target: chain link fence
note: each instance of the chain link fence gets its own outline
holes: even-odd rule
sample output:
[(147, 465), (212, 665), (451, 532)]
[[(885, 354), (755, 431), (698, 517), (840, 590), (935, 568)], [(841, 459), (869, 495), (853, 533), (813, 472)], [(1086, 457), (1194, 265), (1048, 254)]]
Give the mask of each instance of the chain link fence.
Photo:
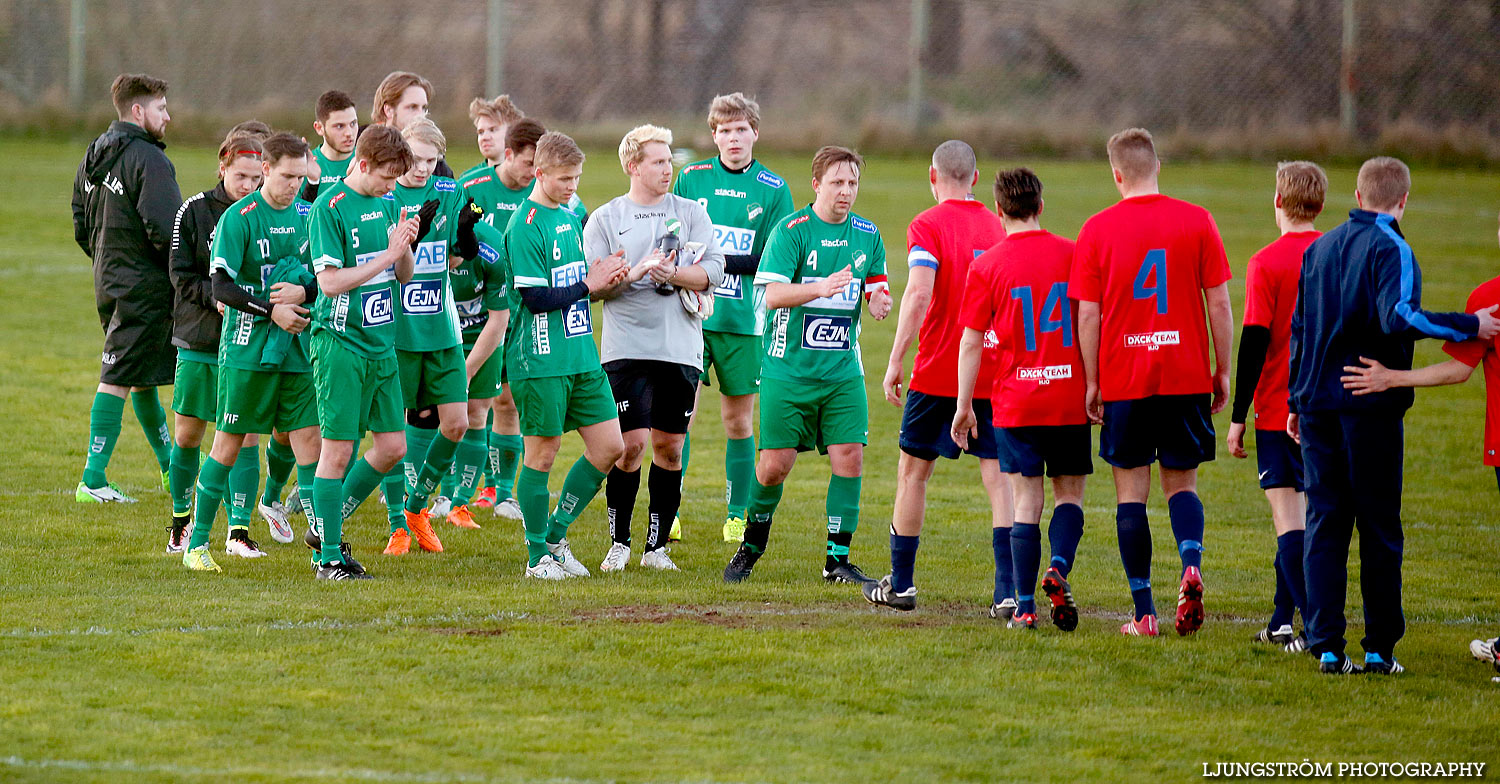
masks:
[(1275, 154), (1287, 149), (1327, 154), (1382, 145), (1415, 146), (1437, 156), (1500, 161), (1500, 0), (1429, 0), (1415, 4), (1370, 0), (941, 0), (431, 0), (425, 3), (279, 0), (226, 4), (179, 0), (8, 0), (0, 4), (0, 106), (9, 126), (108, 113), (107, 86), (117, 72), (142, 71), (167, 79), (180, 128), (197, 117), (215, 128), (250, 115), (308, 125), (315, 96), (332, 87), (354, 94), (364, 118), (375, 85), (391, 69), (415, 70), (433, 81), (432, 112), (443, 123), (461, 123), (472, 96), (508, 92), (524, 110), (560, 127), (584, 129), (647, 119), (700, 125), (705, 105), (714, 94), (738, 89), (757, 95), (782, 144), (801, 147), (833, 136), (891, 148), (944, 133), (961, 133), (993, 153), (1097, 154), (1099, 138), (1115, 128), (1140, 124), (1178, 140), (1177, 150), (1198, 154)]

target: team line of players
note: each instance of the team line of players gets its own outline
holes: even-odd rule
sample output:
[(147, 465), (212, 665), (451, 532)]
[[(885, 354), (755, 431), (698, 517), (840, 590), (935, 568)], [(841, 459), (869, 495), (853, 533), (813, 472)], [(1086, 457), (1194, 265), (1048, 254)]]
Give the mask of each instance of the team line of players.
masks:
[[(909, 277), (883, 388), (903, 413), (889, 576), (874, 581), (849, 561), (869, 422), (858, 339), (863, 298), (877, 320), (892, 309), (878, 227), (853, 212), (864, 161), (847, 148), (825, 147), (813, 158), (813, 203), (794, 211), (786, 182), (753, 159), (760, 109), (739, 92), (714, 99), (708, 122), (720, 155), (673, 172), (670, 131), (642, 125), (623, 139), (619, 155), (632, 189), (590, 217), (575, 195), (584, 157), (572, 140), (524, 117), (505, 96), (470, 107), (484, 163), (457, 178), (442, 177), (447, 140), (424, 115), (429, 86), (413, 74), (399, 78), (391, 112), (362, 132), (348, 96), (328, 92), (317, 105), (318, 149), (289, 134), (232, 132), (221, 150), (221, 184), (183, 204), (176, 243), (206, 246), (214, 301), (228, 308), (215, 353), (180, 349), (174, 410), (198, 426), (216, 422), (214, 446), (190, 486), (173, 460), (171, 546), (191, 569), (218, 571), (206, 544), (220, 503), (249, 507), (230, 479), (241, 453), (262, 433), (284, 454), (259, 504), (278, 540), (291, 541), (279, 495), (294, 462), (319, 579), (368, 578), (341, 537), (342, 521), (379, 485), (391, 512), (389, 555), (442, 550), (432, 518), (477, 529), (469, 504), (494, 506), (525, 522), (529, 578), (587, 577), (565, 538), (570, 525), (605, 484), (613, 544), (601, 568), (623, 570), (631, 555), (630, 520), (645, 450), (651, 448), (651, 521), (642, 566), (676, 569), (665, 549), (680, 500), (688, 431), (707, 369), (717, 370), (727, 433), (725, 540), (741, 542), (723, 579), (746, 580), (764, 551), (785, 480), (802, 450), (830, 455), (825, 580), (860, 583), (868, 601), (904, 610), (915, 608), (914, 566), (929, 480), (938, 456), (976, 455), (991, 505), (995, 577), (991, 616), (1035, 628), (1045, 474), (1054, 490), (1049, 559), (1040, 583), (1058, 628), (1075, 629), (1079, 618), (1068, 580), (1083, 529), (1082, 492), (1092, 465), (1090, 425), (1101, 425), (1100, 454), (1115, 470), (1119, 548), (1136, 610), (1122, 634), (1157, 635), (1146, 504), (1156, 462), (1182, 567), (1174, 628), (1185, 636), (1203, 624), (1203, 506), (1196, 493), (1196, 467), (1215, 456), (1212, 416), (1229, 404), (1232, 318), (1227, 257), (1209, 212), (1158, 192), (1159, 163), (1149, 133), (1135, 128), (1112, 136), (1107, 150), (1121, 201), (1087, 221), (1076, 243), (1041, 229), (1042, 182), (1026, 168), (996, 174), (994, 213), (972, 195), (979, 176), (972, 148), (953, 140), (936, 149), (928, 177), (937, 203), (908, 227)], [(1287, 431), (1289, 331), (1300, 268), (1327, 186), (1317, 166), (1299, 161), (1278, 169), (1275, 213), (1283, 236), (1250, 260), (1241, 369), (1228, 446), (1240, 458), (1250, 400), (1255, 400), (1257, 459), (1278, 535), (1276, 610), (1258, 640), (1304, 649), (1290, 622), (1304, 607), (1301, 452)], [(578, 430), (586, 447), (549, 512), (547, 482), (563, 433)], [(181, 223), (197, 199), (231, 201), (202, 241)], [(248, 511), (232, 512), (228, 553), (254, 558), (262, 552), (246, 533)], [(1379, 365), (1349, 383), (1400, 385), (1403, 380)], [(589, 300), (604, 301), (603, 357), (595, 344)], [(907, 398), (901, 400), (905, 353), (919, 344)], [(759, 451), (750, 420), (761, 395)], [(355, 455), (367, 431), (373, 446)]]

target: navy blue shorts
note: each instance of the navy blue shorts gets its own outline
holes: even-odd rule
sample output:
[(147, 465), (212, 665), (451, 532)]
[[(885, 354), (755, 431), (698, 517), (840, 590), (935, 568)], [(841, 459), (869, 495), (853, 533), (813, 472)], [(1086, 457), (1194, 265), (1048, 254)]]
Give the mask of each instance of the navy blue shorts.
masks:
[(1210, 415), (1211, 394), (1196, 395), (1167, 395), (1104, 403), (1104, 420), (1100, 437), (1100, 456), (1112, 466), (1127, 469), (1142, 467), (1158, 461), (1165, 469), (1188, 470), (1215, 458), (1215, 433)]
[(1304, 492), (1304, 470), (1301, 446), (1284, 431), (1255, 429), (1256, 458), (1261, 489), (1291, 488), (1299, 492)]
[(997, 455), (996, 437), (990, 400), (977, 398), (972, 401), (977, 421), (978, 436), (970, 436), (968, 450), (961, 450), (952, 439), (951, 432), (956, 409), (956, 398), (909, 391), (903, 409), (899, 446), (902, 451), (922, 460), (933, 461), (939, 456), (956, 460), (963, 451), (982, 459), (995, 459)]
[(996, 428), (1000, 467), (1003, 472), (1028, 477), (1040, 477), (1044, 472), (1049, 477), (1089, 475), (1093, 472), (1092, 449), (1092, 438), (1089, 425), (1060, 425)]

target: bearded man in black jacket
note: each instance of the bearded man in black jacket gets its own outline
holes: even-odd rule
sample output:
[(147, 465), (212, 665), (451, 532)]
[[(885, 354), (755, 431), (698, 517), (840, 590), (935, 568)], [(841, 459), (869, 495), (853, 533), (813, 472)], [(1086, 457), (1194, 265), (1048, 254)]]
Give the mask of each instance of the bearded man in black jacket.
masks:
[(171, 343), (174, 296), (167, 268), (174, 218), (182, 201), (173, 166), (164, 153), (163, 136), (170, 117), (166, 107), (166, 82), (146, 75), (124, 74), (116, 78), (110, 88), (119, 119), (91, 144), (76, 176), (71, 204), (76, 241), (93, 262), (97, 309), (105, 334), (100, 381), (90, 414), (90, 439), (86, 466), (75, 496), (79, 502), (134, 502), (106, 478), (105, 470), (121, 428), (125, 396), (130, 392), (137, 417), (157, 457), (165, 489), (170, 459), (170, 438), (156, 387), (172, 384), (176, 352)]

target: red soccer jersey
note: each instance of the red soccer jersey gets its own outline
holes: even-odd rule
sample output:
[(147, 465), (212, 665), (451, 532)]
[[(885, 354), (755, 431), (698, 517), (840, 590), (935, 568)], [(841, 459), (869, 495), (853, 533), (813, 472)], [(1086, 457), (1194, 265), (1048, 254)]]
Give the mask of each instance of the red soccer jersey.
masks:
[[(931, 301), (918, 336), (918, 348), (908, 389), (928, 394), (949, 397), (957, 396), (957, 360), (963, 329), (957, 317), (971, 264), (979, 255), (1004, 239), (1005, 231), (998, 215), (977, 200), (947, 200), (918, 214), (908, 228), (908, 267), (924, 266), (936, 270)], [(986, 360), (982, 361), (976, 389), (989, 390), (993, 382), (993, 359), (986, 351)]]
[(1322, 233), (1317, 231), (1287, 233), (1250, 257), (1246, 274), (1246, 299), (1243, 325), (1267, 327), (1271, 335), (1266, 357), (1254, 395), (1255, 430), (1285, 431), (1288, 414), (1290, 346), (1290, 327), (1297, 296), (1299, 279), (1304, 251)]
[[(1496, 355), (1500, 347), (1500, 337), (1487, 340), (1474, 339), (1460, 343), (1447, 342), (1442, 349), (1455, 359), (1471, 367), (1476, 367), (1483, 362), (1486, 391), (1486, 412), (1483, 445), (1484, 450), (1483, 465), (1500, 468), (1500, 355)], [(1465, 311), (1470, 313), (1489, 306), (1500, 304), (1500, 276), (1480, 285), (1469, 297)]]
[(1159, 194), (1124, 199), (1090, 218), (1080, 230), (1069, 287), (1070, 298), (1100, 304), (1099, 385), (1104, 401), (1134, 400), (1159, 395), (1203, 394), (1212, 392), (1208, 334), (1203, 291), (1227, 282), (1231, 275), (1220, 235), (1210, 214), (1202, 207)]
[(1087, 424), (1084, 373), (1078, 345), (1076, 311), (1068, 296), (1068, 281), (1074, 255), (1074, 242), (1041, 230), (1014, 233), (978, 258), (971, 268), (962, 307), (962, 326), (986, 332), (996, 343), (995, 379), (992, 393), (993, 423), (1000, 427), (1050, 426)]

